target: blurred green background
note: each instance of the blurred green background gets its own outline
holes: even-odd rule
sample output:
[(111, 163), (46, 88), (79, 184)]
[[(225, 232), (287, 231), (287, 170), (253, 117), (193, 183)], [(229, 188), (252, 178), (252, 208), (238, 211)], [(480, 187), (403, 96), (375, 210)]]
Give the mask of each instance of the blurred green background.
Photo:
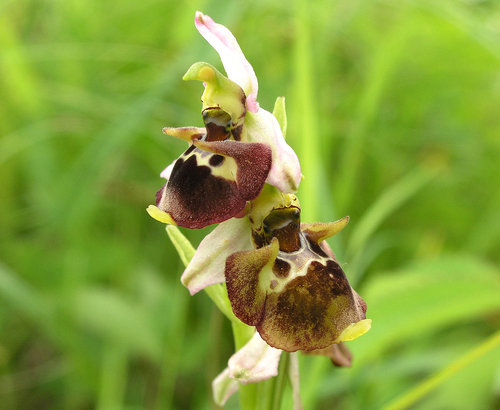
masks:
[[(301, 388), (305, 409), (376, 409), (391, 405), (419, 409), (491, 409), (500, 407), (500, 250), (500, 2), (496, 1), (263, 1), (216, 1), (2, 0), (0, 7), (0, 405), (1, 409), (212, 409), (210, 385), (233, 351), (230, 328), (203, 292), (191, 298), (179, 280), (183, 267), (162, 226), (144, 212), (162, 183), (158, 173), (185, 149), (185, 143), (162, 135), (162, 126), (201, 125), (201, 83), (185, 83), (180, 79), (192, 62), (205, 60), (222, 69), (219, 58), (193, 26), (194, 13), (198, 8), (232, 30), (259, 77), (261, 106), (271, 111), (276, 96), (287, 96), (288, 140), (300, 157), (305, 177), (300, 192), (304, 221), (331, 221), (350, 214), (351, 224), (331, 242), (352, 284), (367, 301), (373, 329), (349, 345), (355, 356), (352, 369), (334, 369), (325, 357), (301, 357)], [(210, 229), (184, 232), (196, 245)], [(233, 397), (227, 408), (238, 408)]]

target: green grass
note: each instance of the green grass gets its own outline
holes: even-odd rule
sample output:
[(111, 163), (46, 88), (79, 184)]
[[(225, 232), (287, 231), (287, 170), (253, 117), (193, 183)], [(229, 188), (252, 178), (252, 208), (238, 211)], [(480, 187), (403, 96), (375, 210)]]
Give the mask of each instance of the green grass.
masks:
[[(191, 298), (179, 280), (183, 266), (163, 227), (144, 212), (162, 183), (158, 173), (182, 152), (186, 144), (161, 134), (162, 126), (201, 125), (200, 84), (180, 80), (192, 62), (205, 60), (222, 69), (216, 54), (193, 27), (194, 10), (200, 9), (232, 30), (259, 77), (259, 104), (271, 112), (277, 95), (286, 97), (289, 144), (298, 152), (305, 178), (299, 193), (305, 221), (332, 221), (349, 214), (351, 224), (330, 242), (359, 293), (365, 297), (374, 329), (350, 345), (356, 357), (352, 369), (334, 369), (325, 358), (301, 357), (301, 388), (305, 409), (374, 409), (403, 404), (424, 409), (493, 409), (500, 404), (498, 377), (500, 349), (493, 335), (500, 326), (500, 187), (500, 114), (500, 3), (493, 1), (357, 1), (347, 0), (306, 2), (126, 1), (121, 2), (17, 0), (0, 3), (0, 401), (5, 409), (49, 408), (98, 409), (212, 409), (210, 382), (224, 367), (233, 350), (230, 326), (203, 293)], [(209, 231), (182, 231), (195, 245)], [(235, 397), (227, 408), (239, 407)], [(291, 408), (288, 397), (281, 408)]]

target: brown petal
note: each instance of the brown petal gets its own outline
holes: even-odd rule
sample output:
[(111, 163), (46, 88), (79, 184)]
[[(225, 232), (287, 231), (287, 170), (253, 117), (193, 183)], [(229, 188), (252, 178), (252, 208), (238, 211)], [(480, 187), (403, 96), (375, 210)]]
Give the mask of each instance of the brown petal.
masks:
[(262, 321), (257, 325), (257, 329), (265, 341), (274, 347), (289, 351), (321, 349), (331, 345), (347, 326), (364, 318), (364, 314), (340, 266), (334, 260), (328, 260), (325, 266), (318, 261), (311, 262), (306, 275), (297, 277), (291, 281), (279, 292), (269, 293), (266, 300)]

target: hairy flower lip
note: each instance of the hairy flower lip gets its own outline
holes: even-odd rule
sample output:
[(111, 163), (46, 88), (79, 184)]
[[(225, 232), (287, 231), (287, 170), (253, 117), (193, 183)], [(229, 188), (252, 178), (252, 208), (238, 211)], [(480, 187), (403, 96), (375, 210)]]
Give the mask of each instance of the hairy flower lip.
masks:
[(271, 148), (265, 144), (244, 142), (231, 140), (219, 141), (212, 141), (194, 140), (190, 148), (176, 161), (166, 185), (157, 192), (156, 206), (162, 211), (168, 214), (175, 224), (189, 228), (200, 228), (230, 219), (244, 210), (248, 201), (258, 196), (264, 185), (271, 166), (272, 156)]

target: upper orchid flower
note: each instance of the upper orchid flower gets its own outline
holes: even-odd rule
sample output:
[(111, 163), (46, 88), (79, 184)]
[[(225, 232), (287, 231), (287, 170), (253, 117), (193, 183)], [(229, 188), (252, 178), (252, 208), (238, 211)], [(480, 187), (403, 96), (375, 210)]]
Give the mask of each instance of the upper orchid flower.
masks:
[(259, 107), (257, 102), (258, 82), (252, 67), (245, 57), (232, 33), (224, 26), (216, 23), (208, 16), (196, 11), (195, 18), (195, 24), (200, 33), (218, 53), (229, 78), (241, 87), (246, 96), (245, 105), (248, 111), (245, 120), (245, 125), (247, 129), (247, 141), (252, 142), (260, 142), (268, 144), (273, 151), (272, 164), (267, 182), (275, 186), (282, 192), (291, 193), (297, 191), (301, 178), (300, 166), (297, 156), (290, 146), (286, 143), (277, 120), (271, 113)]
[(256, 198), (266, 182), (277, 187), (281, 192), (296, 192), (301, 178), (300, 165), (294, 151), (286, 144), (277, 119), (270, 113), (260, 108), (256, 100), (258, 85), (254, 71), (244, 56), (235, 38), (227, 28), (216, 23), (209, 17), (197, 12), (195, 18), (195, 24), (199, 31), (219, 54), (229, 78), (224, 76), (208, 63), (197, 63), (191, 66), (183, 78), (187, 80), (202, 80), (205, 88), (202, 98), (203, 106), (202, 111), (205, 127), (165, 128), (164, 133), (186, 140), (191, 145), (177, 160), (160, 174), (169, 181), (157, 194), (156, 206), (149, 206), (148, 212), (161, 222), (193, 228), (199, 228), (226, 220), (244, 213), (248, 202)]

